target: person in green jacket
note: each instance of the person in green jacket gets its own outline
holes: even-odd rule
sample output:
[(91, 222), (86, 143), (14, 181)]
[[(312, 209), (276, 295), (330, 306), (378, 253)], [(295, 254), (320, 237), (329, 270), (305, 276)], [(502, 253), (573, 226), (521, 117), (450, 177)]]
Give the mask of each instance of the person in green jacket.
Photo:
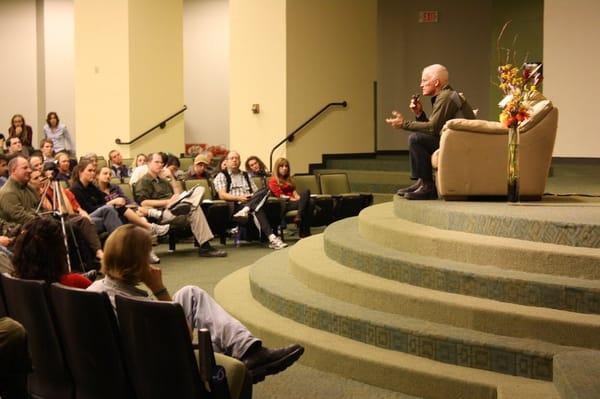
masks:
[(457, 118), (476, 119), (473, 110), (462, 94), (455, 92), (449, 84), (449, 74), (447, 68), (439, 64), (434, 64), (424, 68), (420, 85), (423, 96), (431, 96), (432, 110), (429, 118), (424, 111), (418, 96), (413, 96), (408, 106), (415, 115), (415, 121), (406, 120), (402, 114), (393, 110), (391, 118), (386, 119), (387, 123), (395, 128), (412, 131), (408, 139), (411, 171), (411, 179), (416, 181), (413, 185), (398, 190), (396, 194), (412, 200), (437, 199), (437, 191), (433, 179), (433, 172), (431, 162), (431, 156), (439, 147), (441, 130), (446, 122), (451, 119)]

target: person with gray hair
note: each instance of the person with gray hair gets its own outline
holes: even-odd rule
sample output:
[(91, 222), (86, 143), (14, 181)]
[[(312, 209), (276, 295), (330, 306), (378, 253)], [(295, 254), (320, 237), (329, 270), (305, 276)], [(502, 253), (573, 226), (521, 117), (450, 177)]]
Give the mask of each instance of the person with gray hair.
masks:
[(394, 128), (412, 131), (408, 138), (411, 174), (411, 179), (416, 181), (413, 185), (397, 190), (396, 194), (411, 200), (437, 199), (437, 191), (433, 179), (433, 172), (431, 162), (431, 156), (439, 147), (441, 130), (446, 122), (451, 119), (457, 118), (476, 119), (473, 110), (462, 94), (455, 91), (449, 84), (449, 73), (445, 66), (438, 64), (433, 64), (424, 68), (420, 85), (423, 96), (431, 96), (432, 109), (431, 116), (427, 116), (419, 99), (419, 95), (414, 95), (410, 102), (409, 107), (415, 115), (415, 121), (406, 120), (404, 116), (397, 111), (392, 111), (392, 118), (387, 118), (386, 122)]

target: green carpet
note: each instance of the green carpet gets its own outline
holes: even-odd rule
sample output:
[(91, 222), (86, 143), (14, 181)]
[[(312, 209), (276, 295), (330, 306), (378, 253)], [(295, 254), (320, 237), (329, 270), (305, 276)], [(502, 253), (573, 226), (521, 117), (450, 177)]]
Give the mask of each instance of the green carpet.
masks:
[[(163, 244), (155, 247), (155, 251), (161, 259), (161, 266), (164, 282), (171, 293), (186, 285), (197, 285), (213, 295), (214, 287), (222, 278), (235, 271), (252, 263), (273, 251), (256, 243), (244, 243), (236, 248), (229, 242), (225, 249), (228, 253), (227, 258), (200, 258), (192, 244), (178, 244), (176, 252), (169, 253), (167, 245)], [(342, 398), (360, 399), (364, 398), (381, 399), (415, 399), (415, 397), (384, 389), (348, 379), (332, 373), (325, 372), (300, 364), (296, 364), (285, 372), (268, 378), (263, 382), (254, 386), (254, 399), (273, 399), (277, 398), (296, 399), (319, 399)], [(298, 239), (292, 235), (287, 243), (293, 244)], [(212, 244), (221, 248), (217, 240)], [(323, 229), (313, 229), (313, 232), (319, 232)]]

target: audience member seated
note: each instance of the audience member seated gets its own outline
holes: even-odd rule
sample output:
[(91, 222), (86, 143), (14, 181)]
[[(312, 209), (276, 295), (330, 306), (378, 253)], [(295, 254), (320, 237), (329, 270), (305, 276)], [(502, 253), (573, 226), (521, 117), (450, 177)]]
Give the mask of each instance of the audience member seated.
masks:
[(208, 167), (210, 164), (210, 162), (206, 156), (202, 154), (198, 154), (194, 159), (193, 163), (183, 177), (185, 180), (196, 179), (209, 179), (210, 177)]
[(27, 375), (32, 371), (31, 360), (28, 352), (27, 333), (21, 324), (8, 317), (0, 317), (0, 398), (7, 398), (24, 399), (29, 397), (27, 390)]
[(98, 166), (98, 157), (96, 153), (90, 152), (81, 157), (80, 161), (83, 160), (87, 160), (91, 161), (95, 168), (99, 167)]
[(58, 172), (55, 177), (56, 180), (68, 182), (71, 178), (71, 165), (70, 158), (68, 154), (64, 152), (60, 152), (55, 155), (55, 159), (57, 166)]
[(15, 136), (16, 137), (9, 137), (7, 141), (7, 155), (23, 154), (24, 156), (28, 156), (28, 149), (23, 147), (22, 142), (20, 138)]
[(19, 114), (15, 114), (11, 119), (11, 125), (8, 132), (9, 137), (18, 137), (24, 147), (31, 147), (32, 143), (32, 130), (31, 126), (27, 125), (23, 116)]
[(48, 139), (45, 138), (40, 141), (40, 149), (44, 163), (54, 161), (54, 148), (52, 140)]
[(211, 175), (214, 173), (214, 169), (213, 164), (214, 155), (212, 151), (208, 150), (204, 151), (197, 155), (202, 155), (206, 158), (207, 162), (207, 166), (206, 168), (208, 173)]
[[(96, 228), (90, 219), (88, 214), (81, 208), (74, 195), (67, 189), (59, 185), (60, 193), (60, 197), (54, 195), (54, 191), (51, 185), (51, 177), (44, 176), (40, 171), (32, 171), (30, 177), (29, 186), (32, 187), (41, 199), (40, 210), (45, 213), (50, 213), (59, 208), (61, 212), (65, 217), (67, 223), (66, 227), (73, 230), (78, 241), (79, 250), (79, 254), (73, 251), (76, 256), (71, 265), (81, 270), (99, 267), (98, 261), (102, 256), (101, 242), (96, 231)], [(79, 265), (80, 260), (78, 255), (81, 255), (83, 263), (87, 266)]]
[(234, 220), (240, 223), (246, 223), (251, 215), (260, 233), (265, 235), (268, 239), (270, 248), (275, 249), (281, 249), (287, 246), (279, 237), (274, 234), (264, 211), (262, 207), (269, 195), (269, 191), (266, 187), (259, 190), (246, 172), (240, 170), (240, 155), (234, 151), (230, 151), (226, 157), (227, 165), (226, 170), (218, 174), (215, 178), (213, 183), (216, 191), (220, 199), (230, 201), (233, 206)]
[(129, 184), (133, 187), (135, 187), (135, 185), (142, 177), (148, 173), (147, 163), (149, 158), (144, 154), (138, 154), (134, 161), (134, 165), (132, 165), (132, 170), (130, 176)]
[[(89, 159), (82, 159), (74, 169), (72, 175), (70, 189), (75, 196), (79, 204), (88, 214), (96, 227), (98, 232), (108, 232), (109, 234), (122, 224), (121, 217), (125, 211), (124, 204), (124, 200), (116, 201), (112, 203), (108, 204), (104, 201), (104, 194), (95, 187), (93, 183), (95, 176), (95, 166)], [(112, 205), (119, 205), (118, 209)]]
[(209, 226), (200, 203), (205, 190), (201, 187), (197, 187), (190, 193), (188, 197), (180, 200), (180, 196), (170, 183), (176, 183), (171, 175), (171, 182), (161, 176), (164, 163), (162, 153), (149, 154), (148, 173), (135, 184), (135, 200), (141, 205), (147, 208), (153, 208), (149, 213), (150, 217), (157, 219), (162, 224), (172, 223), (178, 216), (185, 216), (185, 222), (188, 223), (196, 240), (200, 243), (199, 255), (205, 257), (223, 257), (227, 255), (225, 251), (214, 249), (209, 242), (214, 236)]
[(254, 383), (262, 381), (266, 376), (281, 372), (298, 360), (305, 350), (302, 346), (295, 344), (284, 348), (270, 349), (263, 346), (261, 340), (253, 336), (244, 325), (230, 315), (202, 289), (194, 286), (184, 286), (171, 297), (163, 282), (161, 269), (148, 264), (147, 260), (151, 247), (151, 240), (149, 234), (141, 228), (126, 224), (118, 229), (107, 239), (101, 271), (106, 277), (93, 283), (87, 290), (98, 292), (107, 292), (114, 306), (114, 298), (116, 294), (138, 297), (149, 297), (148, 293), (137, 286), (141, 282), (149, 289), (158, 301), (175, 301), (182, 306), (189, 325), (193, 328), (207, 328), (210, 332), (214, 350), (243, 361)]
[(184, 172), (180, 170), (181, 165), (179, 160), (180, 159), (175, 156), (171, 154), (167, 156), (167, 161), (165, 167), (169, 170), (172, 176), (177, 180), (182, 180), (184, 175)]
[(170, 227), (168, 224), (162, 225), (148, 222), (146, 218), (148, 215), (148, 209), (144, 207), (140, 207), (131, 199), (126, 196), (118, 185), (111, 183), (111, 169), (104, 166), (96, 176), (96, 184), (98, 189), (105, 195), (104, 200), (107, 204), (111, 204), (113, 201), (118, 200), (120, 204), (124, 200), (126, 209), (124, 215), (126, 221), (150, 230), (152, 234), (159, 236), (166, 235)]
[(285, 212), (293, 210), (298, 210), (298, 214), (293, 221), (299, 225), (299, 237), (303, 238), (311, 235), (310, 228), (312, 220), (314, 205), (310, 197), (310, 191), (304, 190), (300, 195), (296, 190), (291, 178), (291, 172), (289, 162), (286, 158), (278, 158), (274, 166), (275, 174), (268, 180), (268, 186), (272, 194), (277, 197), (282, 197), (288, 199), (285, 203)]
[(85, 275), (70, 272), (68, 267), (67, 252), (64, 243), (62, 228), (60, 222), (52, 217), (47, 216), (34, 219), (26, 223), (23, 227), (20, 234), (15, 241), (13, 258), (14, 274), (17, 278), (35, 280), (43, 280), (49, 283), (58, 282), (64, 285), (84, 289), (90, 286), (92, 282), (87, 276), (95, 276), (96, 272)]
[(38, 196), (34, 189), (28, 186), (31, 174), (31, 170), (28, 160), (20, 154), (9, 161), (8, 165), (9, 173), (9, 178), (0, 191), (0, 217), (6, 221), (19, 224), (23, 224), (37, 217), (35, 210), (39, 202)]
[(213, 171), (213, 178), (217, 176), (218, 174), (227, 170), (227, 163), (228, 165), (227, 157), (227, 153), (221, 161), (220, 160), (219, 166), (217, 170)]
[(0, 187), (2, 187), (6, 182), (8, 178), (8, 157), (4, 154), (0, 154)]
[[(127, 206), (127, 201), (124, 196), (120, 197), (115, 196), (106, 201), (106, 194), (103, 192), (94, 184), (96, 176), (96, 170), (94, 165), (90, 160), (84, 159), (73, 170), (72, 183), (70, 189), (83, 209), (87, 212), (92, 220), (99, 230), (108, 232), (109, 234), (125, 222), (130, 222), (146, 229), (159, 236), (168, 233), (169, 227), (147, 222), (145, 218), (140, 217), (136, 212)], [(107, 168), (106, 174), (111, 173)]]
[(113, 176), (118, 178), (122, 180), (130, 176), (130, 170), (128, 166), (123, 164), (123, 159), (121, 153), (117, 150), (111, 150), (108, 155), (111, 162), (110, 168)]
[(3, 154), (4, 152), (6, 142), (6, 138), (4, 134), (2, 133), (0, 133), (0, 154)]
[(70, 134), (65, 125), (60, 123), (60, 120), (56, 112), (49, 112), (46, 119), (46, 124), (43, 129), (44, 137), (52, 141), (54, 151), (59, 152), (64, 151), (74, 156), (74, 146)]
[(36, 155), (31, 155), (29, 158), (30, 165), (32, 170), (36, 170), (40, 172), (42, 171), (43, 167), (43, 158), (41, 154), (34, 154)]
[(147, 158), (146, 154), (141, 153), (137, 155), (136, 156), (131, 167), (131, 169), (134, 169), (147, 163)]
[(263, 187), (267, 187), (267, 179), (270, 175), (267, 170), (266, 166), (262, 160), (256, 156), (252, 155), (253, 156), (248, 157), (245, 163), (245, 169), (247, 173), (248, 173), (250, 177), (260, 177), (263, 183)]

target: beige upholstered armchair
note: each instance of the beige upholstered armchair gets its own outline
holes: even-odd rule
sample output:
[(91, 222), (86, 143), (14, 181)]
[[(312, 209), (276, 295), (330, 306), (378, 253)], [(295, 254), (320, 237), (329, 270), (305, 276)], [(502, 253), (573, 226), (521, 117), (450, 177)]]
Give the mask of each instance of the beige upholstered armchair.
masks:
[[(433, 167), (437, 169), (436, 183), (439, 195), (447, 200), (460, 199), (470, 196), (505, 196), (507, 192), (507, 128), (497, 122), (478, 120), (454, 119), (446, 123), (441, 133), (440, 147), (432, 158)], [(522, 200), (540, 200), (543, 194), (551, 161), (557, 128), (558, 111), (549, 100), (541, 99), (532, 106), (531, 117), (520, 126), (520, 192)]]

